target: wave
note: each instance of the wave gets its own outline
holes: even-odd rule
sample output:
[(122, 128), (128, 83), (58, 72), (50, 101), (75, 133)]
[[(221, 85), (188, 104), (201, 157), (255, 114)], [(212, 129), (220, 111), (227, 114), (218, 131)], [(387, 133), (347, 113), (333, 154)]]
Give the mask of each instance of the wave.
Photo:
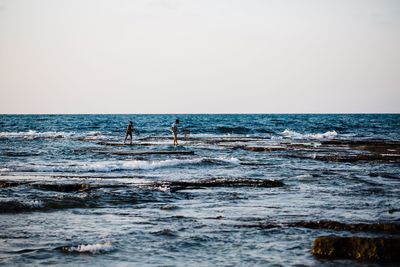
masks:
[(112, 242), (106, 242), (106, 243), (86, 244), (84, 244), (76, 246), (67, 246), (59, 248), (60, 250), (64, 252), (75, 253), (92, 253), (90, 254), (104, 253), (109, 252), (114, 250), (116, 248), (110, 243)]
[(39, 132), (32, 130), (22, 132), (0, 132), (0, 139), (23, 139), (27, 140), (44, 139), (69, 139), (86, 140), (90, 141), (91, 140), (101, 140), (108, 139), (110, 138), (97, 131), (92, 131), (80, 133), (72, 132), (63, 132), (53, 131)]
[(225, 134), (247, 134), (251, 132), (251, 129), (244, 127), (239, 127), (241, 126), (235, 127), (220, 126), (216, 128), (217, 132)]
[(178, 166), (183, 165), (189, 165), (213, 162), (220, 163), (239, 164), (239, 159), (233, 158), (224, 158), (220, 157), (218, 158), (205, 158), (183, 159), (173, 159), (148, 161), (140, 160), (131, 160), (88, 162), (79, 162), (77, 163), (73, 162), (66, 164), (60, 164), (62, 163), (51, 165), (43, 164), (11, 166), (0, 169), (1, 172), (79, 172), (77, 173), (86, 172), (110, 172), (121, 171), (144, 170), (148, 170)]
[(227, 164), (225, 163), (230, 164), (236, 165), (240, 164), (240, 160), (237, 158), (233, 157), (227, 158), (223, 157), (219, 157), (217, 158), (205, 158), (204, 157), (203, 162), (208, 163)]
[(42, 163), (42, 164), (21, 165), (13, 166), (8, 166), (5, 168), (0, 169), (0, 172), (71, 172), (75, 173), (96, 172), (100, 172), (104, 173), (111, 172), (141, 170), (150, 170), (162, 168), (173, 167), (183, 165), (192, 165), (206, 163), (215, 163), (219, 164), (223, 163), (228, 164), (239, 164), (240, 160), (234, 157), (226, 158), (222, 157), (214, 158), (206, 158), (202, 157), (200, 158), (178, 159), (156, 160), (152, 161), (138, 160), (103, 161), (93, 162), (78, 162), (60, 163), (52, 165)]
[(280, 134), (283, 136), (288, 138), (297, 139), (332, 139), (336, 137), (338, 135), (336, 131), (328, 131), (324, 133), (308, 134), (302, 134), (294, 131), (288, 130), (290, 129), (286, 129)]
[(67, 134), (68, 133), (62, 132), (56, 132), (52, 131), (46, 132), (39, 132), (31, 130), (30, 130), (26, 132), (0, 132), (0, 138), (11, 138), (29, 139), (48, 138), (65, 138)]

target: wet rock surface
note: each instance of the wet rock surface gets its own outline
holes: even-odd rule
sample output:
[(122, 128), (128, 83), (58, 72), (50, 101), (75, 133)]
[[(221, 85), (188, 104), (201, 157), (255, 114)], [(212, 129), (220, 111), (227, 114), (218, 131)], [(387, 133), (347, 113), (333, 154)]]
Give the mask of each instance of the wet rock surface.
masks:
[[(152, 202), (165, 202), (180, 196), (173, 194), (169, 194), (176, 191), (188, 189), (198, 189), (218, 187), (279, 187), (284, 185), (281, 181), (275, 181), (260, 179), (236, 178), (238, 179), (216, 178), (192, 181), (167, 181), (140, 183), (135, 184), (131, 183), (127, 184), (107, 184), (95, 182), (77, 183), (51, 183), (5, 180), (0, 182), (0, 188), (5, 188), (8, 190), (14, 190), (15, 199), (0, 200), (0, 214), (9, 213), (18, 213), (38, 211), (45, 211), (76, 208), (100, 208), (106, 206), (120, 206), (125, 205), (129, 206)], [(161, 210), (173, 210), (179, 207), (167, 204), (160, 207)], [(18, 193), (22, 190), (25, 192), (23, 197)]]
[(326, 140), (324, 141), (305, 143), (292, 143), (280, 142), (275, 145), (261, 146), (263, 145), (253, 146), (247, 145), (239, 147), (236, 147), (248, 151), (259, 152), (266, 152), (281, 151), (289, 153), (286, 156), (294, 158), (319, 160), (329, 162), (345, 162), (349, 163), (356, 162), (369, 162), (400, 163), (400, 142), (396, 141), (374, 140)]
[(176, 181), (155, 183), (151, 186), (156, 187), (169, 187), (173, 191), (188, 189), (197, 189), (215, 187), (280, 187), (285, 186), (283, 182), (279, 181), (260, 179), (253, 179), (243, 178), (233, 179), (215, 178), (211, 178), (213, 179), (208, 179), (192, 181)]
[(34, 184), (30, 184), (30, 186), (37, 189), (53, 191), (62, 192), (87, 192), (91, 190), (91, 186), (88, 184), (46, 184), (32, 183)]
[(121, 155), (119, 156), (130, 155), (193, 155), (195, 154), (194, 151), (174, 151), (168, 150), (150, 151), (152, 150), (146, 151), (138, 151), (132, 150), (134, 151), (94, 151), (97, 153), (106, 154)]
[(0, 204), (0, 214), (7, 213), (13, 213), (26, 212), (38, 210), (42, 209), (42, 206), (40, 202), (30, 202), (32, 203), (26, 202), (22, 202), (14, 200), (11, 200), (7, 201), (1, 201)]
[(287, 148), (283, 146), (264, 146), (266, 147), (258, 146), (245, 146), (240, 148), (248, 151), (261, 152), (266, 152), (279, 151), (286, 150)]
[(400, 233), (400, 224), (388, 223), (364, 224), (365, 223), (349, 224), (343, 223), (335, 221), (301, 221), (299, 222), (292, 223), (287, 226), (294, 227), (302, 227), (312, 229), (327, 229), (341, 231), (351, 231), (372, 232), (385, 232)]
[(298, 221), (298, 222), (275, 224), (276, 223), (264, 223), (239, 225), (239, 227), (257, 228), (266, 229), (276, 228), (291, 227), (303, 228), (314, 229), (323, 229), (339, 231), (369, 232), (375, 232), (396, 233), (400, 233), (400, 224), (392, 223), (375, 223), (371, 224), (361, 223), (351, 224), (347, 223), (343, 223), (335, 221)]
[(400, 238), (396, 237), (380, 237), (376, 238), (360, 237), (346, 237), (326, 236), (316, 237), (313, 243), (312, 250), (312, 254), (318, 257), (330, 259), (349, 259), (373, 261), (400, 261)]
[(0, 181), (0, 188), (4, 188), (15, 187), (26, 183), (23, 182), (20, 182), (8, 181)]

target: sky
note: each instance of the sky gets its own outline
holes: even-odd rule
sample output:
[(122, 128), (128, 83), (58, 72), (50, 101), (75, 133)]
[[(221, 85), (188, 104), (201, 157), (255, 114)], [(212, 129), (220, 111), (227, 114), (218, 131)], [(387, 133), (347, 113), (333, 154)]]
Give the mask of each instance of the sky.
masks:
[(0, 114), (73, 113), (122, 113), (131, 114), (154, 113), (400, 113), (400, 1), (392, 0), (141, 0), (0, 0)]

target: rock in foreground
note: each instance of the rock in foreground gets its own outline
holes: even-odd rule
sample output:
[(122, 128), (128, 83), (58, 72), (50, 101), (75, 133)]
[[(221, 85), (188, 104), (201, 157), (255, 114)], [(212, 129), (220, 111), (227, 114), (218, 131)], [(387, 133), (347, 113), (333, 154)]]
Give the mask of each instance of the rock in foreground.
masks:
[(357, 237), (345, 237), (324, 236), (318, 237), (313, 241), (312, 254), (317, 257), (333, 259), (350, 259), (374, 261), (400, 261), (400, 238), (381, 237), (377, 238)]

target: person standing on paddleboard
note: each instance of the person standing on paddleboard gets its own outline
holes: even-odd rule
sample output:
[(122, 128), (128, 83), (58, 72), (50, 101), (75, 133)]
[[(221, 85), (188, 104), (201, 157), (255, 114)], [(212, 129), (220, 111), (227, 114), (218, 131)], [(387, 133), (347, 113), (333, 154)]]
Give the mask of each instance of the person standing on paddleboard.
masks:
[(125, 144), (128, 137), (129, 135), (130, 137), (130, 144), (132, 144), (132, 135), (134, 131), (133, 122), (131, 121), (129, 121), (128, 128), (127, 126), (126, 133), (124, 143)]
[(176, 119), (174, 123), (171, 126), (171, 131), (173, 135), (173, 143), (174, 145), (178, 145), (178, 141), (177, 136), (178, 129), (179, 119)]

